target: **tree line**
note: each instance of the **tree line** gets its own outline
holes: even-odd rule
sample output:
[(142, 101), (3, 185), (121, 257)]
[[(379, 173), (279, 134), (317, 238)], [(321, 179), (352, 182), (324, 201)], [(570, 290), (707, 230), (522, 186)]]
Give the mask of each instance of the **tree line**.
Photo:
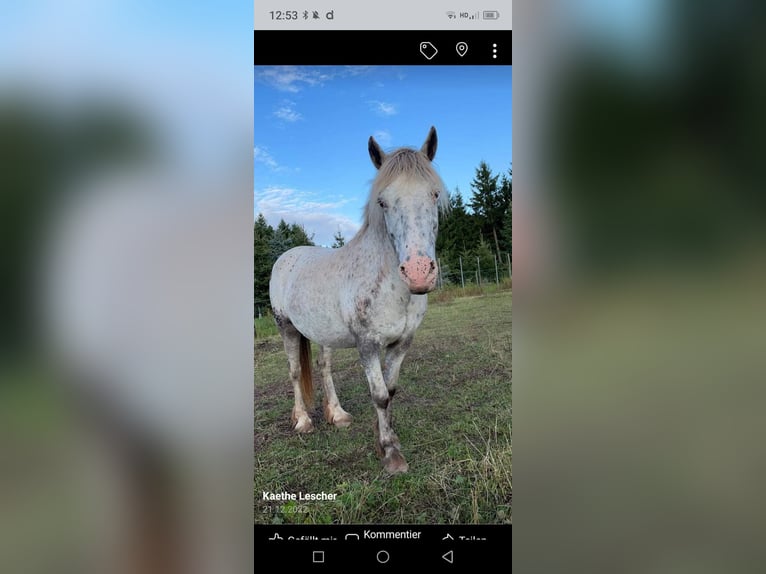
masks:
[(477, 268), (476, 261), (478, 257), (482, 278), (491, 270), (494, 277), (495, 263), (508, 274), (512, 248), (512, 166), (504, 173), (494, 173), (483, 160), (476, 169), (475, 175), (470, 184), (471, 194), (466, 202), (457, 187), (450, 197), (451, 210), (440, 219), (436, 248), (436, 252), (441, 268), (443, 283), (461, 283), (460, 268), (462, 262), (463, 271), (472, 270), (465, 277), (468, 282)]
[(256, 220), (254, 226), (254, 284), (255, 316), (258, 316), (259, 309), (263, 309), (269, 306), (269, 284), (272, 268), (278, 257), (283, 253), (294, 247), (314, 245), (313, 236), (308, 234), (303, 226), (295, 223), (289, 224), (282, 219), (275, 229), (269, 224), (261, 212)]
[[(466, 201), (457, 187), (450, 195), (450, 211), (441, 215), (436, 247), (436, 251), (442, 271), (443, 283), (461, 283), (459, 268), (462, 262), (468, 280), (475, 281), (474, 270), (478, 259), (483, 276), (491, 269), (493, 277), (496, 261), (506, 275), (509, 271), (508, 266), (512, 249), (512, 168), (500, 173), (493, 173), (488, 164), (482, 161), (476, 169), (474, 177), (470, 184), (471, 194)], [(259, 214), (254, 225), (254, 284), (255, 314), (269, 306), (268, 286), (272, 267), (278, 257), (287, 250), (297, 246), (314, 245), (313, 234), (309, 234), (303, 226), (296, 223), (288, 224), (283, 218), (275, 228), (268, 224), (263, 214)], [(346, 239), (339, 230), (334, 237), (333, 249), (345, 245)]]

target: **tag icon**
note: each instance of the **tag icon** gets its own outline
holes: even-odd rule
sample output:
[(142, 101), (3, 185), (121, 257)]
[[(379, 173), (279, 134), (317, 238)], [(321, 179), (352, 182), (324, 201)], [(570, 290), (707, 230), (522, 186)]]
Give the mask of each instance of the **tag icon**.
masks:
[(430, 42), (420, 42), (420, 52), (427, 60), (431, 60), (434, 56), (435, 57), (438, 52), (435, 46)]
[(459, 56), (462, 57), (466, 54), (468, 50), (468, 46), (466, 42), (458, 42), (456, 45), (456, 50)]

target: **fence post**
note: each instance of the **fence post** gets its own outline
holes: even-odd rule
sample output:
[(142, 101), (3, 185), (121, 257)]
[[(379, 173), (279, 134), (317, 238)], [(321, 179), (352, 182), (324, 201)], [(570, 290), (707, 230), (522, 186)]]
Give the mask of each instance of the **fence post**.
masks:
[(477, 257), (477, 283), (480, 287), (481, 286), (482, 276), (481, 277), (480, 266), (480, 260), (478, 256)]
[(511, 265), (510, 252), (507, 253), (508, 262), (509, 274), (509, 278), (512, 278), (511, 271), (512, 273)]
[(462, 256), (459, 256), (460, 267), (461, 281), (463, 292), (465, 289), (465, 285), (463, 272), (462, 261)]
[(495, 261), (496, 279), (496, 284), (499, 285), (498, 262), (497, 264), (497, 255), (495, 255)]
[(437, 258), (437, 263), (439, 272), (438, 276), (439, 280), (440, 289), (443, 289), (443, 282), (442, 267), (440, 262), (440, 258)]

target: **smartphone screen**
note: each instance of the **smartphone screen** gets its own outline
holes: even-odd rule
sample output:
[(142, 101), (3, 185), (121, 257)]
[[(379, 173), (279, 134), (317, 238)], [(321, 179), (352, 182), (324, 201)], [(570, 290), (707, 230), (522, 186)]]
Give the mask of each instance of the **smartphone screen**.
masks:
[(444, 568), (489, 565), (510, 558), (512, 511), (512, 228), (512, 26), (510, 1), (463, 6), (395, 1), (380, 4), (283, 2), (255, 1), (254, 43), (254, 552), (309, 568), (350, 564), (380, 569), (405, 564)]

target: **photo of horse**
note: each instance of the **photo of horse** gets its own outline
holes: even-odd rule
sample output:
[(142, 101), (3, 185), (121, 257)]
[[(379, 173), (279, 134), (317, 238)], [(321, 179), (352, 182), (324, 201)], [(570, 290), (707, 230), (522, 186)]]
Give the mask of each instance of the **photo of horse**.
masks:
[[(448, 66), (442, 68), (256, 67), (254, 259), (254, 522), (267, 524), (510, 523), (512, 490), (511, 453), (511, 158), (510, 131), (511, 69)], [(496, 116), (473, 119), (451, 113), (454, 106), (472, 102), (496, 109)], [(463, 88), (470, 83), (476, 88), (469, 98)]]

